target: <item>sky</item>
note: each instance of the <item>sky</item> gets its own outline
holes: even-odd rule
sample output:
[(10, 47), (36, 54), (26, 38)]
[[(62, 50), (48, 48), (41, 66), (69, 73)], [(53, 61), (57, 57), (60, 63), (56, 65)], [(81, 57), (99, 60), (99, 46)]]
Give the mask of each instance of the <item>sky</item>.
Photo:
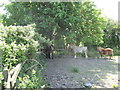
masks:
[(95, 4), (97, 7), (97, 8), (102, 9), (104, 15), (106, 15), (106, 16), (115, 20), (118, 20), (118, 3), (120, 0), (93, 0)]
[[(103, 15), (107, 16), (108, 17), (113, 19), (114, 20), (118, 20), (118, 3), (120, 0), (93, 0), (91, 1), (95, 1), (94, 2), (98, 9), (101, 9), (103, 11)], [(0, 0), (0, 4), (3, 3), (8, 3), (8, 0)], [(0, 7), (0, 13), (5, 13), (5, 10), (4, 12), (3, 8)]]
[[(0, 0), (0, 5), (4, 3), (5, 4), (9, 4), (8, 0)], [(0, 8), (0, 14), (4, 14), (5, 12), (3, 9), (5, 8), (1, 7)]]

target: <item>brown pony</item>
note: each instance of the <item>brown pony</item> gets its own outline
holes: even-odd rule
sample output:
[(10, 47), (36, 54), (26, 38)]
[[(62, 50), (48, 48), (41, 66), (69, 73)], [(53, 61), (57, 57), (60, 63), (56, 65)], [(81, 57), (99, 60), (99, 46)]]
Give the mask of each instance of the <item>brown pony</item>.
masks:
[(113, 55), (113, 49), (109, 48), (104, 49), (106, 48), (97, 47), (97, 51), (101, 54), (101, 58), (103, 55), (109, 55), (110, 56), (110, 60)]

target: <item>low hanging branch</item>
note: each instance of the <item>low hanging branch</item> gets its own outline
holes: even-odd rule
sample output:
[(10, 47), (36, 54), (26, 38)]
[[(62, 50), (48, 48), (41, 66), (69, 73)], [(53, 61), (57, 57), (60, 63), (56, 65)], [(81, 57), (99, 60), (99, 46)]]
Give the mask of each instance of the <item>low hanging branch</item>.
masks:
[(38, 64), (35, 64), (28, 68), (25, 72), (26, 72), (31, 69), (38, 65), (42, 66), (41, 67), (42, 70), (43, 68), (42, 64), (37, 61), (38, 60), (33, 59), (29, 59), (29, 60), (26, 61), (33, 61), (37, 63)]
[(38, 65), (39, 64), (35, 64), (33, 65), (26, 70), (25, 72), (26, 72), (31, 69)]
[(42, 64), (37, 61), (38, 60), (33, 59), (30, 59), (26, 61), (34, 61), (39, 65), (40, 65), (42, 69), (43, 69), (43, 68)]

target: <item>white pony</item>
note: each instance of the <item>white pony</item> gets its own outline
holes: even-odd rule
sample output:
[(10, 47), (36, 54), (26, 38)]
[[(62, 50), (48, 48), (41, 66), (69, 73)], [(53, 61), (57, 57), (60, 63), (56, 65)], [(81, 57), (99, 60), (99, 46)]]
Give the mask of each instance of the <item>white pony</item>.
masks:
[(88, 58), (87, 51), (88, 50), (87, 47), (82, 46), (80, 47), (76, 46), (72, 44), (70, 44), (70, 48), (73, 50), (74, 54), (74, 58), (76, 58), (76, 53), (84, 53), (85, 54), (85, 58)]

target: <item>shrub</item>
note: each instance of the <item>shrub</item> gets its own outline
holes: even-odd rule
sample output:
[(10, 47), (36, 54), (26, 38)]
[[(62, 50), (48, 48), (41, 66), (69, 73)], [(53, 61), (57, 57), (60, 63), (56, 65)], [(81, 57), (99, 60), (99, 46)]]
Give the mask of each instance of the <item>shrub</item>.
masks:
[(96, 50), (96, 47), (89, 47), (88, 50), (88, 56), (93, 58), (98, 57), (100, 57), (100, 53)]
[(120, 49), (118, 48), (113, 48), (113, 55), (116, 56), (120, 56)]
[[(0, 50), (2, 50), (1, 54), (2, 64), (3, 69), (2, 68), (2, 72), (5, 67), (6, 68), (10, 70), (14, 67), (19, 63), (21, 63), (28, 59), (36, 59), (39, 63), (43, 62), (43, 58), (41, 58), (37, 57), (41, 55), (36, 55), (36, 51), (37, 52), (43, 47), (42, 43), (48, 43), (49, 45), (50, 41), (48, 40), (47, 40), (39, 34), (34, 31), (35, 28), (33, 27), (36, 25), (32, 24), (34, 25), (22, 26), (13, 26), (5, 27), (2, 25), (0, 25)], [(19, 75), (18, 79), (21, 78), (23, 79), (28, 76), (29, 77), (33, 76), (32, 71), (29, 71), (29, 73), (25, 73), (24, 70), (25, 70), (32, 65), (36, 63), (34, 62), (27, 62), (22, 69)], [(32, 86), (34, 87), (38, 87), (36, 86), (35, 86), (35, 82), (39, 81), (39, 79), (43, 76), (39, 77), (36, 77), (35, 74), (33, 78), (29, 78), (29, 83), (31, 83), (31, 88)], [(25, 83), (18, 83), (21, 85), (18, 85), (19, 87), (24, 85), (23, 84)], [(35, 70), (41, 69), (40, 68), (38, 65), (36, 69), (35, 67)], [(26, 87), (25, 86), (27, 87), (28, 85), (23, 86)], [(31, 79), (35, 78), (34, 79), (34, 80)], [(40, 83), (39, 87), (41, 85)], [(32, 85), (33, 83), (34, 85)]]

